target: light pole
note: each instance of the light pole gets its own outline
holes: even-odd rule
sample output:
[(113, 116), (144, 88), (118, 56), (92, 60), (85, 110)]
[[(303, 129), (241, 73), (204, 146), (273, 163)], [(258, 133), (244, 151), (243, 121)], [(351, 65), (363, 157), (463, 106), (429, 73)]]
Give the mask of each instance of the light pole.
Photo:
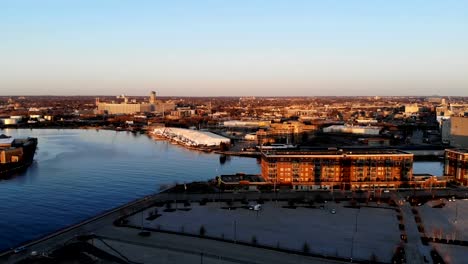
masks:
[(456, 200), (455, 203), (455, 218), (454, 223), (457, 223), (458, 213), (458, 204)]
[(355, 226), (352, 238), (351, 253), (350, 261), (353, 262), (353, 258), (354, 242), (355, 235), (357, 232), (357, 227), (358, 215), (360, 211), (360, 210), (359, 208), (355, 216)]
[(143, 220), (144, 218), (143, 213), (144, 215), (144, 210), (142, 210), (141, 213), (141, 225), (140, 228), (142, 232), (143, 230)]
[(237, 227), (236, 220), (234, 220), (233, 223), (234, 238), (234, 243), (238, 242), (237, 241)]
[(276, 187), (277, 183), (277, 179), (278, 175), (275, 175), (275, 178), (273, 184), (274, 182), (274, 189), (275, 197), (275, 201), (277, 204), (278, 196), (278, 195)]
[(334, 190), (334, 182), (332, 182), (331, 193), (333, 202), (335, 202), (334, 192), (333, 188)]

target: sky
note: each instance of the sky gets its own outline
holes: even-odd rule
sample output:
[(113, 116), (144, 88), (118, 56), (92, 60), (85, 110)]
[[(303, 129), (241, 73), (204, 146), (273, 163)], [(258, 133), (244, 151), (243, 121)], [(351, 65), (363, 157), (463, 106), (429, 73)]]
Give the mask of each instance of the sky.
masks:
[(399, 95), (437, 95), (468, 96), (468, 0), (303, 0), (230, 0), (167, 1), (119, 0), (2, 0), (0, 4), (0, 95), (146, 95), (152, 90), (163, 96), (250, 96)]

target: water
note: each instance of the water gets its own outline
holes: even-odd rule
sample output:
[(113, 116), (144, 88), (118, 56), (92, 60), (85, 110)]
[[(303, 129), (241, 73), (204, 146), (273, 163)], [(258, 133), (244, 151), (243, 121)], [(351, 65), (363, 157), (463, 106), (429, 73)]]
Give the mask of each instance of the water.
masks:
[[(26, 172), (10, 179), (0, 181), (1, 200), (0, 205), (0, 251), (41, 236), (91, 217), (103, 211), (116, 207), (132, 200), (158, 191), (161, 185), (210, 179), (220, 174), (230, 174), (238, 172), (259, 173), (261, 169), (254, 158), (231, 157), (224, 165), (220, 164), (218, 155), (191, 151), (179, 146), (172, 145), (164, 141), (155, 141), (144, 135), (136, 135), (124, 132), (85, 130), (59, 130), (55, 129), (39, 130), (15, 130), (7, 129), (0, 132), (15, 137), (37, 137), (39, 141), (35, 162)], [(442, 170), (440, 162), (415, 162), (414, 169), (415, 173), (429, 173), (441, 176)]]
[(431, 174), (435, 176), (442, 176), (443, 174), (444, 166), (443, 162), (437, 161), (415, 161), (413, 167), (413, 171), (418, 174), (427, 173)]
[(260, 169), (255, 159), (249, 158), (232, 157), (225, 164), (220, 164), (218, 155), (191, 151), (179, 146), (172, 145), (164, 141), (155, 141), (144, 135), (136, 135), (124, 132), (85, 130), (14, 130), (8, 129), (0, 132), (15, 137), (37, 137), (39, 141), (35, 162), (26, 172), (10, 179), (0, 180), (0, 250), (12, 247), (25, 241), (30, 240), (91, 217), (101, 212), (123, 204), (132, 200), (158, 191), (161, 185), (211, 179), (220, 174), (229, 174), (238, 172), (259, 173)]

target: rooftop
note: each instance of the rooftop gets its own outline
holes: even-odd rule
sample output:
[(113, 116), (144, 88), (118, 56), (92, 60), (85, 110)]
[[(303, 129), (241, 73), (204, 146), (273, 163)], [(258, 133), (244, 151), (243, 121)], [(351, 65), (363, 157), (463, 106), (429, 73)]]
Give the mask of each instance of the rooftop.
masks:
[(468, 149), (463, 149), (459, 148), (461, 149), (446, 149), (446, 151), (451, 151), (460, 153), (464, 154), (468, 154)]
[(13, 144), (14, 138), (0, 138), (0, 147), (3, 146), (11, 146), (12, 142)]
[(344, 155), (414, 155), (400, 150), (392, 149), (338, 149), (332, 148), (334, 149), (318, 149), (304, 150), (300, 149), (296, 150), (292, 149), (284, 150), (271, 150), (261, 152), (265, 156), (295, 156), (300, 155), (305, 156), (328, 155), (337, 155), (341, 156)]

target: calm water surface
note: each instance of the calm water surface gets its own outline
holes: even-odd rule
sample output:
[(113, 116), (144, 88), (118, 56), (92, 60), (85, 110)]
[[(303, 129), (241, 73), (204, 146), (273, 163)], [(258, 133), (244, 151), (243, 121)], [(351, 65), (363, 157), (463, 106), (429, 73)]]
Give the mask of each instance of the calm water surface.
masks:
[[(0, 180), (0, 191), (2, 199), (0, 203), (0, 250), (12, 247), (22, 242), (36, 238), (61, 228), (91, 217), (101, 212), (123, 204), (132, 200), (157, 191), (161, 185), (209, 179), (213, 178), (217, 175), (240, 172), (251, 173), (259, 173), (260, 169), (256, 159), (233, 157), (224, 164), (220, 164), (218, 155), (190, 151), (163, 141), (155, 141), (144, 135), (135, 135), (124, 132), (85, 130), (14, 130), (8, 129), (0, 132), (15, 137), (37, 137), (39, 141), (35, 162), (26, 172), (7, 180)], [(414, 173), (430, 173), (441, 176), (442, 167), (440, 162), (415, 162)]]
[(144, 135), (135, 135), (124, 132), (85, 130), (10, 130), (0, 130), (0, 133), (15, 137), (38, 137), (39, 143), (34, 164), (25, 172), (13, 178), (0, 181), (1, 200), (0, 205), (0, 250), (12, 247), (24, 241), (36, 238), (53, 231), (91, 217), (101, 212), (123, 204), (129, 201), (157, 191), (160, 185), (210, 179), (221, 173), (225, 174), (238, 172), (255, 173), (260, 172), (256, 159), (232, 157), (224, 165), (220, 164), (218, 155), (186, 150), (182, 147), (173, 145), (163, 141), (155, 141)]

